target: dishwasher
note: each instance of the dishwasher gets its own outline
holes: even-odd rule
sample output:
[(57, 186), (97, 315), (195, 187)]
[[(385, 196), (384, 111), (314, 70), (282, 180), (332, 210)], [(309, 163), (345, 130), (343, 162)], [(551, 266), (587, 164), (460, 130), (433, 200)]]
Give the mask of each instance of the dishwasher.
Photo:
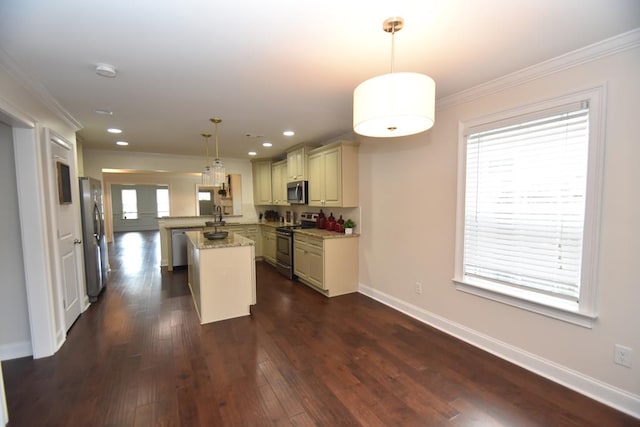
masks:
[(187, 266), (187, 240), (188, 238), (185, 233), (187, 231), (193, 231), (190, 229), (173, 229), (171, 233), (172, 233), (172, 265), (175, 269), (175, 267), (183, 266)]

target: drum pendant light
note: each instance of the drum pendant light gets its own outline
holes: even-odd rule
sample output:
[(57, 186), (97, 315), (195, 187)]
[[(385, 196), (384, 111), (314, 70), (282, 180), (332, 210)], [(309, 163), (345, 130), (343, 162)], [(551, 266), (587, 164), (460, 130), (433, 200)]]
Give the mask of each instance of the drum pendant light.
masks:
[(392, 38), (391, 59), (391, 72), (365, 81), (358, 85), (354, 91), (353, 120), (354, 131), (360, 135), (385, 138), (411, 135), (425, 131), (433, 126), (435, 118), (435, 81), (430, 77), (423, 74), (406, 72), (394, 73), (395, 33), (403, 28), (404, 20), (399, 17), (392, 17), (384, 21), (383, 30), (391, 34)]

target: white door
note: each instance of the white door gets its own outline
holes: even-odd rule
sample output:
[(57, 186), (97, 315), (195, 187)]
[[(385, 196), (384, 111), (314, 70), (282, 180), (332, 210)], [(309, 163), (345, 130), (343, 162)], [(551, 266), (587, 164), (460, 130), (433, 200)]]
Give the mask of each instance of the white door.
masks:
[(8, 412), (6, 404), (5, 394), (4, 387), (1, 362), (0, 363), (0, 426), (5, 426), (8, 422)]
[(65, 330), (68, 330), (80, 314), (82, 310), (81, 271), (79, 264), (81, 245), (81, 236), (79, 224), (79, 195), (77, 174), (75, 168), (73, 146), (61, 138), (49, 134), (48, 142), (50, 147), (51, 163), (56, 188), (52, 189), (52, 195), (56, 213), (56, 224), (57, 266), (59, 286), (64, 314)]

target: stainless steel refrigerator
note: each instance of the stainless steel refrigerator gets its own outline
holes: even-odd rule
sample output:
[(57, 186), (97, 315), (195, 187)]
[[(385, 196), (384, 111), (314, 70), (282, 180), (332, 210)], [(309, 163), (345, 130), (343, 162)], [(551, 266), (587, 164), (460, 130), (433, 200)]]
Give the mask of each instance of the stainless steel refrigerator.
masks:
[(106, 285), (108, 276), (108, 262), (107, 245), (104, 230), (104, 219), (102, 206), (102, 191), (101, 182), (97, 179), (86, 177), (79, 177), (81, 204), (81, 208), (86, 284), (88, 298), (92, 302), (97, 301), (98, 296)]

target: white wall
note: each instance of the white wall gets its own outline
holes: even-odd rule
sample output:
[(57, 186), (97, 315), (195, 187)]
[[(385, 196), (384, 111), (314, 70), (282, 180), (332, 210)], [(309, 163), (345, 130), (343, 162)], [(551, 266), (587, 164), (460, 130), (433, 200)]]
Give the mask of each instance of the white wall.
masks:
[[(640, 258), (640, 145), (637, 132), (640, 91), (640, 48), (635, 48), (543, 76), (509, 88), (475, 96), (437, 109), (435, 126), (425, 134), (385, 141), (362, 140), (360, 151), (360, 187), (362, 214), (360, 249), (360, 280), (365, 292), (502, 355), (606, 401), (640, 417), (640, 309), (640, 286), (636, 267)], [(457, 291), (453, 283), (456, 215), (456, 191), (458, 130), (460, 122), (597, 85), (607, 81), (608, 89), (603, 214), (599, 268), (599, 317), (591, 330)], [(636, 356), (631, 369), (613, 364), (613, 350), (616, 343), (633, 348)], [(417, 280), (425, 285), (421, 296), (413, 291)]]
[(2, 277), (0, 284), (0, 360), (6, 360), (31, 354), (31, 337), (29, 327), (29, 317), (27, 307), (27, 300), (20, 229), (20, 222), (16, 181), (12, 128), (0, 122), (0, 201), (0, 237), (0, 270)]

